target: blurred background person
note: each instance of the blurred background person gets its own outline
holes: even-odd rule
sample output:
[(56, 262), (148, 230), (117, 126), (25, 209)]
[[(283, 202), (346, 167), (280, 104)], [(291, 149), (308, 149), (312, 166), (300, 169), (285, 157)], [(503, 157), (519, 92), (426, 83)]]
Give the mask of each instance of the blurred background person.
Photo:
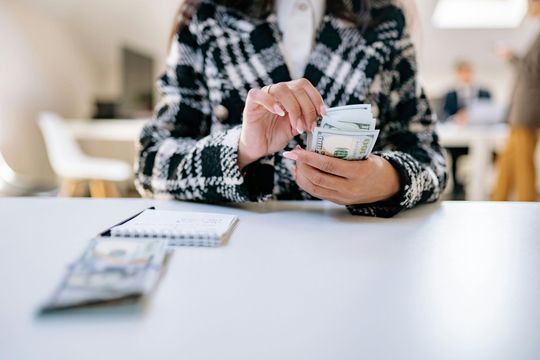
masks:
[(469, 61), (458, 61), (455, 66), (456, 84), (455, 88), (448, 91), (445, 97), (444, 104), (444, 113), (446, 118), (460, 124), (464, 124), (468, 123), (468, 108), (475, 102), (480, 99), (491, 100), (491, 94), (489, 90), (478, 85), (475, 80), (474, 67)]
[[(462, 125), (469, 123), (469, 116), (468, 109), (477, 101), (482, 99), (487, 100), (491, 100), (491, 95), (490, 91), (476, 84), (473, 65), (467, 61), (458, 61), (455, 66), (456, 87), (448, 91), (444, 98), (443, 112), (444, 116), (443, 121), (450, 121)], [(468, 154), (468, 147), (448, 147), (447, 150), (452, 162), (451, 169), (451, 174), (453, 182), (453, 188), (452, 195), (455, 200), (463, 200), (465, 196), (464, 186), (457, 176), (457, 168), (458, 160), (463, 156)]]
[[(498, 162), (498, 173), (497, 182), (492, 197), (494, 201), (504, 201), (509, 199), (510, 194), (514, 191), (518, 201), (537, 201), (535, 155), (538, 132), (540, 125), (540, 36), (539, 33), (529, 50), (524, 57), (520, 57), (508, 49), (500, 49), (500, 56), (512, 64), (516, 70), (516, 81), (509, 118), (511, 129), (505, 149)], [(528, 15), (533, 18), (540, 19), (540, 0), (529, 0)]]

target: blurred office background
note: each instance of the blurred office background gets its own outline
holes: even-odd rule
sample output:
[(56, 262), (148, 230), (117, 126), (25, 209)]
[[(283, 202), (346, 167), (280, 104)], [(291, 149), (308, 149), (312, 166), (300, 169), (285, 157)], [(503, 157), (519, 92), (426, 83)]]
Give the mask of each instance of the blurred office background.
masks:
[[(90, 187), (94, 196), (135, 196), (130, 173), (134, 155), (134, 143), (142, 123), (150, 117), (158, 97), (154, 89), (154, 81), (164, 68), (169, 34), (179, 0), (96, 0), (89, 2), (73, 0), (0, 0), (0, 154), (0, 195), (18, 195), (40, 193), (55, 196), (59, 190), (65, 195), (87, 195), (87, 184), (68, 180), (77, 178), (77, 171), (83, 172), (79, 178), (100, 176)], [(508, 108), (513, 85), (513, 69), (497, 53), (503, 48), (512, 49), (517, 54), (524, 53), (540, 30), (539, 22), (525, 17), (526, 0), (403, 0), (411, 18), (411, 30), (417, 44), (420, 76), (435, 109), (441, 118), (446, 116), (442, 110), (445, 94), (456, 85), (454, 66), (459, 61), (466, 61), (474, 68), (475, 83), (491, 91), (493, 103), (500, 109)], [(487, 200), (493, 186), (494, 176), (493, 155), (503, 147), (507, 129), (502, 123), (442, 128), (440, 136), (446, 147), (470, 147), (469, 155), (459, 159), (458, 176), (465, 185), (466, 198), (473, 200)], [(87, 166), (72, 167), (70, 161)], [(451, 185), (446, 198), (452, 198)]]

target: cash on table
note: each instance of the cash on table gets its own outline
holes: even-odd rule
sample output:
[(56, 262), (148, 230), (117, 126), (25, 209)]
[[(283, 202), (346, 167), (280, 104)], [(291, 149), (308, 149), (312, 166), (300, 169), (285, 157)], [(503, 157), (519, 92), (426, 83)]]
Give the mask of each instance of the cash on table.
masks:
[(149, 295), (159, 282), (170, 250), (178, 246), (197, 246), (216, 247), (221, 245), (231, 233), (238, 220), (236, 215), (158, 210), (150, 208), (111, 228), (91, 240), (82, 255), (69, 267), (63, 280), (48, 301), (40, 308), (39, 313), (44, 314), (71, 309), (102, 305), (115, 305), (135, 303), (145, 296)]
[(92, 239), (81, 257), (73, 264), (69, 268), (60, 285), (50, 298), (40, 309), (40, 313), (44, 314), (64, 310), (100, 305), (133, 303), (137, 301), (143, 296), (151, 292), (159, 280), (167, 253), (167, 240), (159, 238), (155, 239), (146, 239), (98, 237)]

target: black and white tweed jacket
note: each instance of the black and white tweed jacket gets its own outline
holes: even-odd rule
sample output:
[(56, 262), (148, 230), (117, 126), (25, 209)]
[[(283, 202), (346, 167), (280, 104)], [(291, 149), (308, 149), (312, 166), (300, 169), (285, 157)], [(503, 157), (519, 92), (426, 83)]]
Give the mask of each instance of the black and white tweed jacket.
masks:
[[(173, 43), (165, 72), (158, 82), (162, 97), (153, 120), (146, 125), (140, 137), (139, 155), (136, 167), (136, 185), (141, 195), (205, 202), (234, 202), (263, 201), (268, 199), (289, 200), (315, 199), (298, 187), (290, 172), (295, 163), (284, 158), (280, 152), (249, 165), (241, 172), (237, 164), (237, 153), (245, 98), (249, 89), (292, 80), (279, 47), (281, 35), (274, 14), (264, 19), (253, 19), (209, 0), (205, 0), (188, 25), (179, 31)], [(381, 133), (374, 153), (388, 160), (399, 171), (402, 187), (398, 196), (387, 202), (347, 206), (352, 214), (388, 217), (422, 202), (430, 202), (438, 199), (447, 182), (447, 169), (434, 129), (435, 120), (423, 91), (417, 82), (415, 51), (405, 28), (405, 20), (401, 9), (378, 0), (373, 15), (384, 18), (378, 25), (363, 32), (355, 26), (331, 15), (325, 15), (304, 75), (317, 88), (329, 107), (371, 102)], [(296, 145), (305, 146), (305, 134), (293, 139), (285, 150), (292, 150)]]

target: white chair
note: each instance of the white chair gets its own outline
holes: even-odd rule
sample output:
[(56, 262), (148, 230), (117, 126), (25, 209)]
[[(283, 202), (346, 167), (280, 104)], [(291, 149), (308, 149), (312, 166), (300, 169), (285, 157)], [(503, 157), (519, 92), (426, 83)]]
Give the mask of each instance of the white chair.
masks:
[(41, 113), (38, 120), (38, 124), (43, 134), (50, 163), (57, 176), (62, 180), (62, 188), (59, 195), (66, 196), (82, 196), (88, 183), (90, 188), (91, 197), (115, 197), (120, 196), (114, 183), (128, 180), (132, 173), (131, 166), (127, 163), (119, 160), (91, 157), (84, 154), (66, 126), (64, 120), (59, 116), (53, 113)]
[(4, 157), (0, 150), (0, 196), (50, 196), (56, 188), (51, 184), (42, 180), (38, 181), (35, 179), (22, 174), (20, 174), (13, 170)]
[(0, 151), (0, 195), (13, 196), (20, 196), (28, 194), (32, 192), (33, 185), (27, 178), (23, 177), (15, 172), (9, 165)]

